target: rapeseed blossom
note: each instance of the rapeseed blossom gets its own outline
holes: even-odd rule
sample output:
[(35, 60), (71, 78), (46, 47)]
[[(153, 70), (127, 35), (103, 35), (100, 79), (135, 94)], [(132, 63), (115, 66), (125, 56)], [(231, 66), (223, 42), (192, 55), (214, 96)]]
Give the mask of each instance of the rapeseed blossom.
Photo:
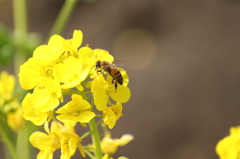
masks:
[[(113, 159), (113, 157), (111, 157), (107, 154), (105, 154), (102, 159)], [(126, 157), (120, 156), (122, 157), (116, 158), (119, 159), (129, 159)]]
[(221, 159), (240, 159), (240, 126), (236, 126), (238, 127), (231, 127), (230, 130), (230, 135), (224, 138), (217, 143), (216, 148), (216, 152), (220, 158)]
[(113, 139), (111, 138), (111, 134), (109, 133), (107, 133), (105, 137), (102, 139), (101, 144), (101, 148), (103, 153), (108, 154), (112, 154), (116, 153), (117, 150), (119, 146), (123, 146), (127, 144), (132, 140), (135, 138), (133, 136), (129, 134), (125, 134), (119, 139)]
[(0, 101), (1, 101), (0, 103), (2, 104), (7, 101), (11, 99), (12, 97), (13, 92), (15, 88), (15, 80), (14, 76), (9, 74), (5, 71), (2, 71), (0, 75)]
[(83, 123), (88, 123), (94, 116), (95, 118), (95, 113), (91, 111), (90, 110), (91, 107), (90, 104), (79, 95), (73, 94), (72, 97), (72, 101), (69, 102), (55, 112), (61, 114), (57, 116), (57, 119), (63, 122), (66, 121), (71, 121)]
[[(8, 126), (15, 132), (22, 128), (24, 125), (24, 120), (22, 116), (23, 113), (20, 102), (18, 100), (18, 95), (17, 97), (14, 91), (15, 91), (15, 77), (7, 72), (6, 71), (2, 71), (0, 74), (0, 109), (1, 115), (5, 115), (5, 118), (6, 116)], [(3, 122), (5, 120), (4, 118)]]
[[(17, 132), (18, 130), (24, 126), (24, 121), (23, 116), (22, 118), (23, 113), (22, 109), (20, 105), (18, 105), (18, 106), (16, 110), (12, 112), (8, 112), (7, 115), (7, 122), (9, 126), (13, 131)], [(18, 102), (15, 104), (19, 104), (20, 103)]]
[(107, 107), (103, 112), (104, 115), (103, 120), (106, 125), (109, 125), (107, 126), (111, 129), (115, 126), (116, 122), (120, 117), (121, 115), (122, 117), (122, 107), (121, 103), (115, 103), (117, 104), (110, 107)]
[[(37, 47), (30, 58), (20, 67), (19, 80), (23, 89), (32, 91), (28, 92), (22, 102), (23, 117), (38, 126), (45, 124), (45, 133), (39, 131), (32, 134), (30, 138), (32, 145), (41, 150), (36, 158), (41, 159), (46, 158), (51, 159), (55, 150), (61, 149), (61, 159), (70, 159), (78, 148), (83, 157), (85, 157), (85, 151), (89, 151), (81, 145), (83, 138), (76, 133), (74, 127), (79, 123), (83, 126), (90, 125), (93, 120), (100, 117), (100, 121), (106, 124), (111, 129), (116, 125), (116, 121), (122, 116), (122, 103), (126, 103), (130, 99), (131, 93), (128, 87), (129, 78), (126, 71), (119, 69), (123, 79), (123, 84), (118, 86), (116, 91), (113, 81), (113, 77), (109, 75), (107, 71), (102, 71), (102, 73), (96, 73), (96, 61), (107, 61), (111, 64), (115, 59), (108, 51), (101, 49), (93, 49), (88, 46), (82, 46), (83, 33), (79, 30), (75, 30), (71, 39), (65, 39), (59, 35), (53, 35), (50, 39), (47, 44)], [(112, 154), (116, 152), (117, 147), (125, 144), (120, 144), (122, 140), (114, 140), (113, 147), (114, 151), (108, 152)], [(86, 134), (94, 135), (96, 132), (93, 130)], [(52, 122), (50, 131), (47, 125)], [(71, 100), (69, 101), (69, 95), (71, 95)], [(97, 115), (99, 112), (104, 115)]]

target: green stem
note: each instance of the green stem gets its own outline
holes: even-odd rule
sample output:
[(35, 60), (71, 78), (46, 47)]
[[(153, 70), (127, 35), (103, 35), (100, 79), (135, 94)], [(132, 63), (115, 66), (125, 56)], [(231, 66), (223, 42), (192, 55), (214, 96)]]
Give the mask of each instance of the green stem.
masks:
[(25, 62), (26, 58), (24, 54), (20, 48), (21, 44), (22, 43), (26, 41), (27, 31), (27, 10), (26, 0), (13, 0), (14, 21), (14, 38), (17, 48), (17, 50), (14, 57), (14, 68), (15, 74), (16, 76), (19, 72), (19, 68), (22, 63)]
[(90, 121), (89, 126), (90, 124), (90, 129), (93, 133), (91, 134), (94, 150), (95, 158), (98, 159), (102, 159), (102, 153), (100, 145), (100, 137), (96, 123), (94, 118)]
[(84, 149), (85, 153), (92, 159), (96, 159), (95, 158), (88, 150)]
[(0, 133), (3, 140), (8, 150), (8, 151), (12, 157), (14, 159), (19, 159), (18, 154), (17, 156), (16, 150), (14, 145), (11, 141), (5, 130), (7, 130), (7, 129), (3, 127), (3, 123), (0, 123)]
[[(27, 4), (26, 0), (13, 0), (14, 23), (14, 38), (16, 46), (16, 49), (14, 59), (14, 72), (16, 78), (19, 72), (20, 68), (20, 67), (26, 60), (26, 55), (22, 49), (22, 47), (27, 40), (27, 32), (28, 28), (27, 19)], [(17, 137), (16, 149), (14, 148), (9, 149), (10, 152), (15, 154), (15, 153), (19, 155), (19, 158), (29, 159), (32, 157), (30, 157), (32, 152), (30, 149), (29, 140), (28, 142), (29, 133), (25, 133), (29, 131), (29, 127), (25, 126), (23, 129), (18, 132)]]
[(90, 131), (81, 136), (81, 139), (83, 139), (92, 134), (92, 131)]
[(32, 149), (32, 145), (31, 147), (29, 140), (29, 136), (35, 131), (36, 131), (37, 127), (28, 121), (26, 121), (24, 127), (18, 131), (17, 138), (17, 152), (20, 158), (21, 157), (23, 159), (29, 159), (34, 158), (33, 156), (34, 154)]
[(98, 126), (101, 122), (102, 124), (103, 119), (100, 119), (96, 124)]
[(75, 7), (78, 0), (65, 0), (65, 2), (55, 22), (50, 32), (50, 33), (49, 37), (55, 34), (61, 34), (62, 31), (67, 23), (68, 20), (71, 14)]

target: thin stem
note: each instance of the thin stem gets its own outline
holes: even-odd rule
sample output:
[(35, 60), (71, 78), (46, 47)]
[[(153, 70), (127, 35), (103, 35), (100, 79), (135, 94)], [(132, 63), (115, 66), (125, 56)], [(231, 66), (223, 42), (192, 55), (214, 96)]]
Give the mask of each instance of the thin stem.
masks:
[(104, 133), (105, 135), (109, 132), (107, 127), (106, 124), (102, 123), (101, 125)]
[[(14, 59), (14, 73), (16, 78), (19, 72), (20, 68), (20, 67), (26, 60), (26, 56), (22, 49), (23, 43), (25, 43), (26, 42), (28, 26), (27, 21), (27, 4), (26, 0), (13, 0), (14, 28), (14, 40), (16, 45), (16, 49)], [(17, 139), (16, 148), (6, 139), (4, 137), (4, 140), (7, 146), (9, 151), (15, 159), (18, 159), (17, 153), (19, 156), (19, 158), (29, 159), (32, 151), (30, 151), (28, 137), (26, 133), (18, 133)], [(28, 127), (26, 127), (22, 128), (26, 131), (28, 131)], [(2, 132), (0, 133), (4, 134), (4, 132), (1, 127)], [(23, 148), (24, 146), (24, 150), (23, 152)]]
[(22, 63), (27, 59), (24, 58), (26, 58), (24, 54), (20, 48), (21, 44), (22, 43), (26, 41), (27, 31), (27, 13), (26, 0), (13, 0), (14, 21), (14, 39), (17, 46), (17, 50), (14, 57), (14, 68), (15, 74), (16, 76), (19, 72), (19, 68)]
[(81, 139), (83, 139), (92, 134), (92, 131), (90, 131), (81, 136)]
[(29, 138), (30, 134), (34, 132), (37, 128), (37, 127), (30, 122), (28, 121), (26, 121), (24, 127), (18, 131), (17, 138), (17, 152), (22, 159), (29, 159), (33, 158), (33, 150), (31, 149), (32, 147), (30, 145)]
[(89, 122), (90, 128), (90, 129), (93, 133), (91, 134), (92, 138), (93, 146), (94, 148), (94, 152), (96, 159), (102, 159), (102, 154), (100, 144), (100, 138), (97, 126), (94, 118)]
[(103, 115), (96, 115), (96, 117), (101, 117), (102, 119)]
[(84, 149), (88, 149), (93, 150), (93, 147), (91, 146), (83, 146)]
[(8, 151), (12, 157), (14, 159), (19, 159), (18, 154), (17, 156), (16, 150), (13, 143), (11, 141), (7, 134), (8, 133), (4, 130), (7, 130), (3, 127), (3, 123), (0, 123), (0, 133), (5, 144), (8, 150)]
[(98, 126), (101, 122), (102, 124), (102, 119), (100, 119), (96, 124)]
[(61, 34), (61, 33), (63, 30), (68, 21), (70, 16), (74, 9), (78, 0), (65, 0), (65, 2), (55, 22), (50, 32), (50, 33), (49, 37), (53, 35), (54, 34)]
[(87, 149), (84, 149), (85, 153), (92, 159), (96, 159), (95, 158)]

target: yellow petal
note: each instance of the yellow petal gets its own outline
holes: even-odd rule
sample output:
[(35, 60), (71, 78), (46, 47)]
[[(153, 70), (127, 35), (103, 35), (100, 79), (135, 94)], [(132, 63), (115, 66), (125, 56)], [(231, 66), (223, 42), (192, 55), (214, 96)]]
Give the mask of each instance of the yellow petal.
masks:
[(121, 103), (125, 103), (130, 99), (131, 93), (129, 88), (122, 85), (119, 85), (115, 94), (115, 92), (112, 92), (110, 95), (112, 99), (116, 101)]
[(72, 44), (73, 48), (77, 49), (82, 43), (83, 35), (81, 30), (74, 30), (72, 41)]

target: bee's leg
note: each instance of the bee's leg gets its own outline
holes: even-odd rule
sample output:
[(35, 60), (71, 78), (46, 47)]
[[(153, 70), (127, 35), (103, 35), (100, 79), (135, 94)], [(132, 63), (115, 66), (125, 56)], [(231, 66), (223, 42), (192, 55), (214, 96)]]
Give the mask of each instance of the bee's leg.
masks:
[(103, 73), (102, 70), (98, 70), (96, 71), (98, 75), (102, 74)]
[(115, 92), (116, 94), (117, 86), (118, 86), (117, 83), (114, 84), (115, 88)]
[(100, 75), (98, 74), (103, 74), (105, 72), (109, 70), (107, 69), (100, 69), (102, 70), (97, 70), (97, 74)]
[(117, 82), (113, 77), (112, 84), (114, 84), (115, 90), (115, 94), (117, 89), (118, 84), (117, 86)]

